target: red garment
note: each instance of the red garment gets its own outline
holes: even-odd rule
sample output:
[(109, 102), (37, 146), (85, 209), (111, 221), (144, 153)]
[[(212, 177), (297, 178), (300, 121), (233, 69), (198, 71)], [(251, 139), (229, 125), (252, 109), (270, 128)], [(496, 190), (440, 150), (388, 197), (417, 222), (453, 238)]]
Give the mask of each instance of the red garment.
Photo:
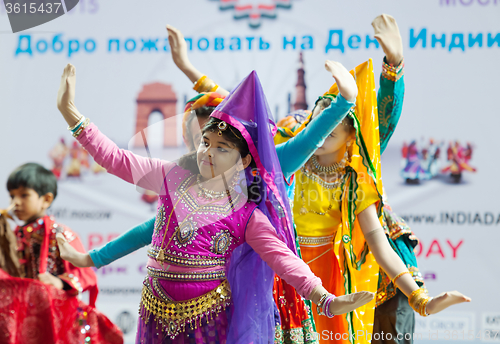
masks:
[(97, 285), (97, 278), (94, 272), (91, 268), (79, 268), (74, 266), (68, 262), (61, 259), (56, 239), (56, 233), (62, 233), (70, 244), (78, 251), (84, 253), (86, 252), (77, 234), (67, 227), (58, 223), (56, 223), (53, 216), (45, 216), (31, 223), (18, 227), (14, 230), (17, 240), (18, 249), (23, 277), (37, 279), (38, 274), (46, 272), (58, 277), (72, 289), (66, 290), (72, 295), (77, 295), (81, 292), (90, 291), (90, 305), (94, 307), (98, 292)]
[[(109, 319), (94, 308), (97, 295), (97, 278), (92, 268), (78, 268), (61, 259), (56, 240), (56, 233), (63, 233), (69, 243), (78, 251), (85, 252), (83, 245), (77, 235), (67, 227), (55, 222), (53, 217), (46, 216), (29, 224), (15, 229), (22, 274), (25, 278), (15, 278), (0, 269), (0, 344), (47, 343), (107, 343), (115, 344), (123, 343), (122, 333)], [(58, 277), (65, 282), (65, 290), (59, 290), (37, 280), (38, 274), (46, 272)], [(90, 294), (90, 305), (86, 305), (76, 297), (79, 293), (88, 290)], [(86, 341), (87, 337), (92, 341)]]
[[(66, 291), (60, 290), (36, 280), (25, 278), (15, 278), (0, 270), (0, 344), (78, 344), (82, 343), (123, 344), (122, 332), (105, 316)], [(85, 340), (90, 337), (90, 341)]]

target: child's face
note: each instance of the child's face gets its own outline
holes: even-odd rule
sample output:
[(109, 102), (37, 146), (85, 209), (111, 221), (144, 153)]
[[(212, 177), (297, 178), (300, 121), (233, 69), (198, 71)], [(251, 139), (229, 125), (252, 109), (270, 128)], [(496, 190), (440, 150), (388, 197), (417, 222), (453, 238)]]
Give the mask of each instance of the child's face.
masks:
[(347, 142), (353, 140), (353, 135), (349, 132), (351, 131), (349, 126), (341, 124), (343, 123), (339, 124), (325, 140), (322, 146), (316, 150), (315, 155), (323, 155), (335, 153), (345, 148)]
[[(347, 125), (344, 125), (345, 122), (339, 124), (325, 140), (323, 145), (315, 151), (315, 155), (323, 155), (335, 153), (344, 148), (347, 142), (353, 140), (354, 136), (351, 132), (351, 127)], [(314, 118), (321, 113), (325, 108), (321, 106), (316, 106), (313, 111), (312, 118)]]
[[(197, 150), (197, 161), (200, 173), (205, 179), (211, 179), (222, 174), (231, 169), (235, 169), (236, 165), (242, 165), (239, 167), (246, 168), (245, 164), (241, 158), (240, 153), (233, 143), (226, 140), (223, 136), (219, 136), (217, 132), (206, 131), (203, 135), (201, 142)], [(247, 158), (251, 159), (249, 154)]]
[(16, 217), (23, 221), (30, 221), (45, 215), (45, 212), (51, 204), (53, 197), (52, 192), (40, 197), (34, 189), (22, 187), (20, 187), (9, 191), (11, 201), (14, 205), (14, 213)]

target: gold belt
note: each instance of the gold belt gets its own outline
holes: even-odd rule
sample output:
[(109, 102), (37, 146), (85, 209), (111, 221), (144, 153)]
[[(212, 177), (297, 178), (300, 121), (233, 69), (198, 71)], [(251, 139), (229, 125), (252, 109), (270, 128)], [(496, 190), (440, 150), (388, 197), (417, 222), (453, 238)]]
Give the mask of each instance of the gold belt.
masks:
[(217, 287), (211, 291), (199, 297), (184, 301), (174, 301), (167, 299), (160, 299), (154, 295), (149, 284), (149, 278), (147, 278), (142, 293), (139, 313), (143, 321), (147, 324), (151, 315), (154, 315), (154, 319), (156, 323), (156, 328), (160, 327), (173, 339), (180, 333), (185, 331), (186, 324), (189, 324), (191, 329), (198, 327), (198, 320), (201, 327), (201, 321), (203, 316), (210, 317), (223, 311), (231, 302), (231, 293), (229, 283), (226, 279)]
[(331, 236), (315, 237), (310, 237), (298, 236), (298, 240), (300, 245), (316, 246), (320, 246), (328, 244), (333, 242), (334, 236), (335, 235), (329, 235)]
[(221, 280), (225, 279), (225, 271), (223, 270), (202, 272), (195, 272), (191, 271), (185, 272), (173, 272), (157, 269), (151, 267), (147, 267), (148, 275), (151, 277), (165, 280), (174, 281), (210, 281)]
[[(212, 267), (221, 266), (225, 266), (226, 258), (209, 257), (205, 258), (193, 258), (179, 257), (171, 255), (164, 253), (164, 263), (187, 267), (198, 268)], [(156, 259), (158, 252), (158, 248), (151, 246), (148, 250), (148, 256), (153, 259)]]

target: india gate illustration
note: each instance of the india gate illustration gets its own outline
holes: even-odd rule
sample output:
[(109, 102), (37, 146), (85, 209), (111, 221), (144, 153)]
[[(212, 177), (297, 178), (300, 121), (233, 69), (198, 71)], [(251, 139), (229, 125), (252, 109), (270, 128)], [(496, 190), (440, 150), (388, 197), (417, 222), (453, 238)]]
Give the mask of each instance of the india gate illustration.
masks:
[[(149, 118), (154, 113), (160, 113), (163, 117), (163, 147), (178, 147), (182, 145), (181, 134), (179, 130), (180, 125), (176, 110), (177, 106), (177, 97), (171, 85), (158, 82), (143, 85), (142, 90), (140, 91), (136, 100), (137, 105), (136, 116), (136, 124), (134, 142), (135, 147), (145, 147), (144, 138), (150, 139), (147, 134)], [(294, 103), (291, 100), (291, 94), (287, 95), (289, 99), (288, 112), (307, 109), (304, 61), (302, 53), (299, 53), (299, 63), (297, 71), (297, 81), (295, 87)]]
[[(148, 137), (147, 133), (148, 121), (151, 114), (158, 111), (163, 117), (163, 119), (170, 119), (164, 121), (163, 142), (163, 147), (176, 147), (179, 145), (176, 113), (177, 97), (170, 84), (155, 82), (156, 83), (144, 84), (137, 98), (136, 125), (135, 134), (140, 133), (144, 130), (144, 137)], [(143, 135), (136, 135), (135, 138), (134, 146), (139, 147), (144, 147)]]

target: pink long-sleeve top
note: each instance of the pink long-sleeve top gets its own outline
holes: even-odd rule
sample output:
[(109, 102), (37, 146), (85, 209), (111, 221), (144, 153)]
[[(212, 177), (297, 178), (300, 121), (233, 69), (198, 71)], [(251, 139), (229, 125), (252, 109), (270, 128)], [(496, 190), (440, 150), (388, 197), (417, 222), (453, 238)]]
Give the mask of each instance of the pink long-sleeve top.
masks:
[[(89, 153), (97, 163), (106, 169), (110, 173), (130, 183), (155, 192), (161, 194), (163, 190), (163, 184), (164, 176), (174, 167), (175, 163), (138, 156), (127, 150), (121, 149), (113, 142), (98, 130), (97, 126), (91, 124), (76, 138)], [(271, 268), (278, 275), (294, 287), (301, 296), (308, 297), (314, 288), (321, 284), (321, 280), (313, 274), (308, 265), (298, 257), (280, 240), (268, 219), (260, 210), (256, 208), (248, 222), (245, 234), (245, 240)]]

